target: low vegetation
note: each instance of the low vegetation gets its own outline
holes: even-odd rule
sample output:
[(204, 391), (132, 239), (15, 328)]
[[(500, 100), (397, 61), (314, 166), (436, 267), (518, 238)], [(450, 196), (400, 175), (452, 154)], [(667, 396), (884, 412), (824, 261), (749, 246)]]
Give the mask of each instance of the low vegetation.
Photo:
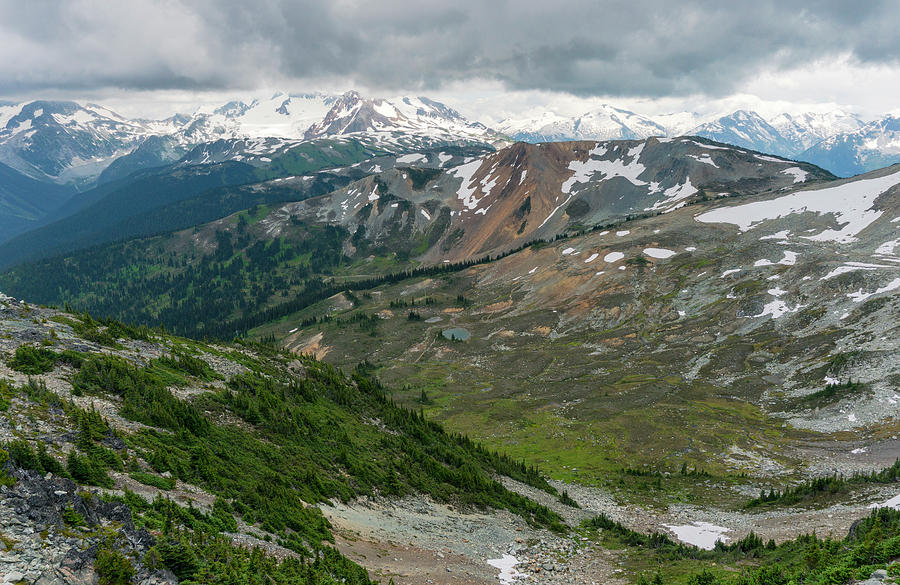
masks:
[(837, 585), (868, 578), (874, 570), (887, 567), (896, 572), (892, 562), (900, 556), (900, 511), (880, 507), (856, 523), (848, 536), (843, 539), (820, 538), (813, 534), (803, 534), (793, 540), (778, 544), (771, 540), (765, 542), (752, 532), (746, 537), (731, 544), (717, 543), (713, 550), (704, 550), (674, 542), (667, 535), (637, 533), (603, 516), (586, 521), (581, 528), (589, 533), (602, 529), (599, 535), (607, 546), (624, 547), (631, 551), (631, 566), (647, 568), (637, 577), (637, 584), (699, 585)]
[(803, 503), (813, 503), (835, 495), (845, 493), (852, 488), (867, 484), (891, 484), (897, 482), (900, 477), (900, 459), (892, 465), (878, 472), (864, 473), (857, 473), (847, 477), (840, 475), (835, 475), (808, 480), (796, 486), (788, 488), (782, 491), (772, 489), (768, 492), (762, 491), (758, 497), (748, 501), (744, 507), (749, 509), (772, 505), (788, 506)]

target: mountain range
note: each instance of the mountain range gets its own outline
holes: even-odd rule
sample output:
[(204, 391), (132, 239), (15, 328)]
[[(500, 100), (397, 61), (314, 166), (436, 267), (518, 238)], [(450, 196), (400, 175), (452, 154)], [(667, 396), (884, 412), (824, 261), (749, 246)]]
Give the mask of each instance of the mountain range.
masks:
[(536, 141), (638, 139), (655, 136), (697, 135), (759, 151), (811, 162), (842, 176), (872, 170), (900, 158), (900, 133), (896, 117), (888, 116), (869, 122), (847, 112), (783, 114), (767, 119), (751, 111), (742, 110), (708, 119), (688, 112), (650, 117), (605, 104), (578, 116), (564, 116), (547, 110), (536, 116), (503, 120), (493, 129), (469, 120), (447, 106), (424, 97), (381, 99), (366, 98), (353, 91), (340, 95), (317, 93), (294, 94), (276, 93), (266, 100), (234, 101), (161, 120), (128, 119), (99, 105), (40, 100), (0, 106), (0, 162), (34, 179), (85, 188), (141, 170), (175, 162), (198, 146), (222, 140), (253, 141), (253, 147), (232, 148), (231, 157), (238, 157), (243, 152), (260, 157), (288, 142), (366, 132), (388, 142), (411, 136), (428, 143), (470, 141), (500, 144), (507, 140)]
[(666, 136), (695, 135), (738, 146), (812, 163), (829, 170), (840, 176), (848, 176), (876, 169), (900, 161), (900, 122), (892, 114), (870, 122), (863, 121), (859, 116), (838, 110), (822, 113), (809, 112), (796, 115), (785, 113), (767, 119), (755, 112), (742, 110), (704, 120), (698, 115), (687, 112), (653, 118), (605, 105), (593, 111), (577, 116), (562, 116), (548, 112), (532, 118), (502, 120), (496, 127), (515, 140), (534, 142), (566, 140), (598, 140), (644, 138), (651, 136)]

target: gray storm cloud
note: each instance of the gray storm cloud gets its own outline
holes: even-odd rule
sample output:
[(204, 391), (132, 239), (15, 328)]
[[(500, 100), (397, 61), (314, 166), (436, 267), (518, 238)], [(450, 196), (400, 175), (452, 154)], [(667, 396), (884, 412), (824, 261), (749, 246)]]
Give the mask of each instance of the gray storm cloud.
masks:
[(127, 2), (76, 0), (65, 2), (0, 0), (0, 95), (50, 89), (72, 90), (111, 87), (127, 89), (217, 89), (250, 88), (264, 83), (310, 79), (345, 79), (380, 90), (436, 89), (449, 82), (478, 78), (501, 81), (509, 90), (550, 90), (582, 95), (656, 96), (696, 94), (725, 95), (760, 71), (778, 71), (841, 55), (862, 63), (897, 64), (900, 53), (899, 17), (896, 2), (792, 1), (788, 0), (747, 2), (640, 0), (627, 3), (572, 0), (561, 2), (518, 0), (434, 2), (240, 0), (134, 0)]

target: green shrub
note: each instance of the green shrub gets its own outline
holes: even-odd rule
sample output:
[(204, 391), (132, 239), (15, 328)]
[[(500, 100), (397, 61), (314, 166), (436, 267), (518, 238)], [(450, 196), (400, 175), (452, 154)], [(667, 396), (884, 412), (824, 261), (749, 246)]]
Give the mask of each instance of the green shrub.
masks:
[(9, 487), (15, 484), (15, 478), (8, 476), (4, 469), (3, 469), (9, 459), (9, 456), (7, 451), (3, 449), (0, 449), (0, 486), (5, 486)]
[(61, 516), (66, 525), (74, 528), (78, 528), (86, 526), (86, 521), (84, 517), (70, 506), (62, 509)]
[(113, 487), (114, 483), (104, 468), (88, 457), (79, 455), (74, 451), (69, 453), (67, 460), (67, 470), (72, 479), (80, 483), (108, 488)]
[(21, 468), (25, 469), (42, 471), (38, 457), (28, 442), (22, 439), (18, 439), (6, 444), (6, 450), (9, 455), (9, 459), (16, 465)]
[(171, 478), (168, 478), (144, 472), (135, 472), (129, 474), (130, 477), (139, 483), (168, 491), (175, 487), (175, 480)]
[(175, 541), (164, 541), (157, 544), (156, 549), (163, 564), (168, 569), (181, 581), (192, 578), (200, 567), (200, 562), (190, 544), (182, 540)]
[(8, 363), (9, 367), (24, 374), (33, 375), (43, 374), (52, 370), (56, 366), (57, 355), (54, 351), (44, 348), (38, 348), (26, 345), (22, 345), (16, 348), (13, 358)]
[(112, 543), (106, 542), (98, 551), (94, 565), (94, 569), (98, 577), (98, 581), (99, 585), (130, 585), (131, 581), (135, 574), (135, 570), (131, 561), (120, 552), (114, 549)]

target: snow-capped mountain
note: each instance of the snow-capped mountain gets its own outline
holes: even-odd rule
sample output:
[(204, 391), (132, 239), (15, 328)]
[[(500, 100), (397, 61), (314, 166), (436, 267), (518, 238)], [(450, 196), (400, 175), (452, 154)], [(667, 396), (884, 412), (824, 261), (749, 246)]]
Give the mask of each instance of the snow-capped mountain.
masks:
[(769, 120), (769, 124), (777, 130), (795, 153), (799, 153), (832, 136), (843, 133), (854, 132), (864, 125), (858, 116), (846, 113), (840, 110), (834, 110), (826, 113), (814, 113), (810, 112), (794, 115), (783, 113)]
[(338, 97), (322, 93), (290, 94), (277, 92), (267, 99), (255, 99), (247, 103), (243, 101), (232, 101), (217, 107), (209, 106), (200, 108), (190, 116), (178, 115), (160, 122), (148, 122), (150, 129), (156, 131), (141, 143), (132, 153), (117, 160), (100, 176), (100, 182), (114, 180), (141, 169), (164, 165), (177, 161), (201, 145), (209, 145), (211, 155), (197, 159), (212, 162), (233, 158), (238, 160), (255, 155), (263, 158), (302, 138), (307, 128), (324, 117)]
[(455, 140), (498, 141), (502, 138), (482, 124), (467, 120), (457, 112), (443, 104), (424, 97), (404, 97), (388, 99), (373, 99), (365, 98), (355, 91), (350, 91), (336, 99), (331, 108), (323, 118), (305, 131), (304, 138), (310, 139), (359, 133), (404, 133), (451, 142)]
[(508, 119), (501, 121), (498, 125), (498, 130), (519, 141), (536, 142), (571, 140), (642, 139), (652, 136), (666, 136), (668, 132), (664, 126), (644, 116), (608, 105), (603, 105), (596, 109), (577, 117), (566, 117), (547, 111), (537, 117), (520, 120)]
[(291, 94), (276, 92), (270, 98), (261, 100), (255, 99), (248, 103), (241, 101), (232, 101), (215, 108), (206, 107), (197, 111), (191, 119), (195, 134), (193, 142), (198, 144), (209, 140), (196, 140), (200, 133), (206, 132), (210, 139), (233, 138), (277, 138), (296, 139), (301, 138), (309, 127), (323, 119), (340, 96), (320, 93)]
[(783, 113), (767, 119), (755, 111), (741, 110), (706, 118), (694, 112), (679, 112), (648, 117), (606, 105), (581, 117), (564, 116), (547, 110), (539, 116), (521, 119), (504, 119), (496, 128), (514, 139), (529, 142), (540, 142), (591, 139), (632, 139), (653, 136), (673, 136), (695, 135), (757, 151), (813, 162), (839, 175), (845, 175), (869, 171), (897, 160), (890, 150), (896, 139), (892, 133), (892, 124), (887, 119), (867, 125), (856, 115), (839, 110), (795, 114)]
[(383, 146), (395, 152), (408, 152), (443, 145), (480, 143), (498, 146), (508, 143), (506, 137), (527, 142), (583, 140), (642, 139), (653, 136), (696, 135), (758, 151), (814, 162), (840, 175), (866, 171), (898, 160), (897, 118), (888, 117), (866, 125), (856, 116), (839, 110), (823, 113), (782, 114), (768, 119), (753, 111), (740, 110), (710, 119), (689, 111), (649, 117), (606, 104), (576, 117), (548, 111), (533, 117), (502, 120), (495, 130), (467, 119), (448, 106), (424, 97), (368, 98), (353, 91), (338, 95), (322, 93), (275, 93), (267, 98), (231, 101), (160, 120), (128, 119), (99, 105), (57, 101), (37, 101), (0, 105), (0, 162), (34, 179), (84, 187), (95, 183), (121, 179), (136, 171), (170, 164), (193, 152), (191, 163), (239, 160), (263, 162), (299, 141), (353, 135), (371, 147)]
[(709, 121), (709, 117), (701, 115), (695, 112), (684, 111), (658, 115), (653, 116), (653, 120), (665, 128), (669, 137), (689, 135), (691, 130), (705, 122)]
[(365, 98), (356, 92), (334, 95), (321, 93), (289, 94), (277, 92), (267, 99), (232, 101), (220, 106), (203, 107), (188, 115), (179, 114), (163, 120), (127, 119), (105, 108), (91, 104), (83, 106), (73, 102), (52, 102), (38, 101), (0, 106), (0, 161), (33, 178), (60, 183), (88, 184), (98, 179), (103, 182), (122, 178), (135, 171), (175, 162), (201, 145), (216, 143), (214, 161), (226, 155), (238, 160), (255, 157), (261, 160), (297, 141), (365, 132), (372, 143), (408, 148), (458, 143), (503, 143), (503, 137), (479, 123), (469, 121), (448, 106), (424, 97), (403, 97), (386, 100)]
[(33, 101), (24, 103), (0, 107), (0, 161), (28, 176), (41, 180), (62, 183), (82, 183), (94, 177), (116, 158), (132, 150), (152, 129), (140, 121), (129, 120), (101, 106), (90, 104), (82, 106), (74, 102), (54, 101)]
[(795, 153), (788, 142), (775, 127), (754, 111), (739, 110), (733, 113), (703, 124), (689, 131), (688, 134), (705, 137), (713, 140), (763, 152), (784, 156), (790, 156)]
[(829, 137), (801, 153), (798, 158), (824, 167), (841, 176), (848, 176), (873, 170), (900, 162), (900, 117), (889, 115), (881, 119), (868, 123), (854, 131), (834, 135)]

